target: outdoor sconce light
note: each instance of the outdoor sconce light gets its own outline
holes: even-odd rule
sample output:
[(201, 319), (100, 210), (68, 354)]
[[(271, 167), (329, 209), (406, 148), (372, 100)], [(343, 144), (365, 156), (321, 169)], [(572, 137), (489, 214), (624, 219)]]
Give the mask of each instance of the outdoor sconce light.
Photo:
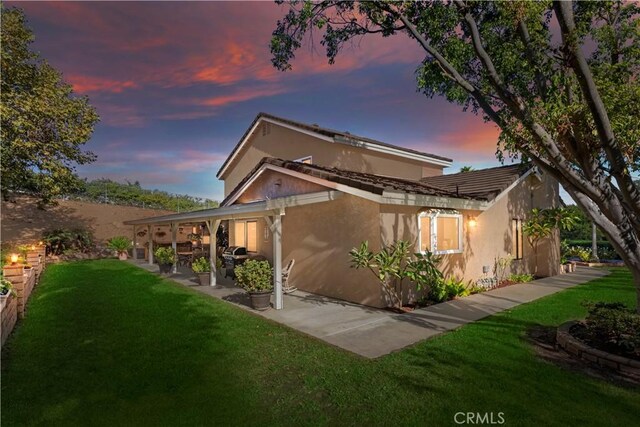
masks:
[(32, 251), (36, 249), (36, 246), (32, 244), (30, 249), (32, 250)]
[(17, 264), (19, 258), (18, 254), (11, 254), (10, 258), (11, 262), (12, 266), (13, 265)]
[(468, 219), (468, 225), (473, 228), (475, 228), (477, 225), (477, 220), (475, 216), (469, 216)]

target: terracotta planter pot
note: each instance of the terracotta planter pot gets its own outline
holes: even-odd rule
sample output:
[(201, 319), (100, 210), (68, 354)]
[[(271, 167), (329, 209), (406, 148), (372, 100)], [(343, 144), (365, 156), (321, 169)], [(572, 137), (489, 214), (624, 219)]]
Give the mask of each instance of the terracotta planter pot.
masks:
[(263, 291), (261, 292), (251, 292), (249, 293), (251, 301), (251, 305), (253, 309), (260, 311), (266, 310), (270, 308), (270, 300), (272, 291)]
[(173, 265), (174, 264), (159, 264), (159, 269), (160, 273), (167, 274), (171, 273)]
[(210, 284), (210, 272), (204, 272), (202, 273), (196, 273), (197, 275), (201, 286), (209, 286)]
[(119, 260), (123, 260), (123, 261), (128, 259), (128, 253), (123, 251), (124, 252), (119, 252), (118, 255)]

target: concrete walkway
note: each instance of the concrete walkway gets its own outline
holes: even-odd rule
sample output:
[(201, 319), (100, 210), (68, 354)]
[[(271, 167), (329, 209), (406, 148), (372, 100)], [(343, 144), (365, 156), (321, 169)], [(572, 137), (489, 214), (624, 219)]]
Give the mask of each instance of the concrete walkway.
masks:
[[(299, 291), (284, 296), (284, 310), (251, 311), (248, 295), (227, 279), (219, 280), (220, 287), (200, 286), (189, 269), (183, 269), (169, 278), (177, 282), (206, 294), (232, 303), (242, 308), (315, 337), (336, 346), (368, 358), (377, 358), (442, 333), (513, 307), (607, 275), (606, 270), (579, 267), (575, 273), (541, 279), (530, 283), (514, 285), (416, 310), (410, 313), (400, 314)], [(132, 260), (133, 264), (156, 273), (159, 267)]]

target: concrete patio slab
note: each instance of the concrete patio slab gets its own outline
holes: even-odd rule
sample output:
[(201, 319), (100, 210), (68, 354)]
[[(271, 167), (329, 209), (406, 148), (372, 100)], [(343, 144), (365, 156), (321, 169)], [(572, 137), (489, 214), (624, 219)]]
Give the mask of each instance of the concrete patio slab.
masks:
[[(218, 279), (219, 287), (201, 286), (189, 269), (180, 269), (170, 279), (208, 295), (227, 301), (247, 310), (315, 337), (336, 346), (368, 358), (375, 358), (394, 352), (423, 340), (491, 315), (606, 275), (609, 271), (583, 267), (579, 267), (574, 273), (541, 279), (530, 283), (513, 285), (420, 309), (404, 314), (396, 314), (386, 310), (373, 308), (299, 291), (284, 296), (284, 309), (259, 312), (250, 309), (248, 295), (234, 285), (230, 279)], [(159, 268), (140, 261), (130, 260), (133, 264), (156, 273)]]

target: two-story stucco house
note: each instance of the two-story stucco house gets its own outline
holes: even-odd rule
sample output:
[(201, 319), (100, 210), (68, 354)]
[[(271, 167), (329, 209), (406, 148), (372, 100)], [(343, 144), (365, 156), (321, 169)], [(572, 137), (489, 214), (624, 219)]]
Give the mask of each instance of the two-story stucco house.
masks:
[(559, 244), (557, 236), (539, 245), (537, 258), (522, 233), (522, 223), (531, 209), (557, 206), (559, 202), (558, 182), (529, 166), (513, 165), (445, 175), (443, 170), (452, 163), (451, 159), (400, 147), (363, 137), (261, 113), (256, 117), (216, 175), (224, 182), (225, 198), (219, 208), (128, 222), (136, 227), (167, 223), (174, 227), (205, 221), (213, 234), (221, 223), (228, 226), (230, 245), (244, 246), (252, 253), (262, 255), (274, 265), (276, 285), (276, 308), (283, 307), (279, 279), (282, 265), (292, 259), (296, 262), (290, 281), (297, 289), (376, 307), (388, 306), (384, 293), (368, 272), (350, 268), (349, 251), (366, 239), (373, 251), (400, 239), (411, 241), (417, 251), (429, 250), (441, 255), (443, 272), (471, 281), (492, 275), (496, 260), (509, 255), (514, 257), (512, 269), (544, 276), (558, 274)]

